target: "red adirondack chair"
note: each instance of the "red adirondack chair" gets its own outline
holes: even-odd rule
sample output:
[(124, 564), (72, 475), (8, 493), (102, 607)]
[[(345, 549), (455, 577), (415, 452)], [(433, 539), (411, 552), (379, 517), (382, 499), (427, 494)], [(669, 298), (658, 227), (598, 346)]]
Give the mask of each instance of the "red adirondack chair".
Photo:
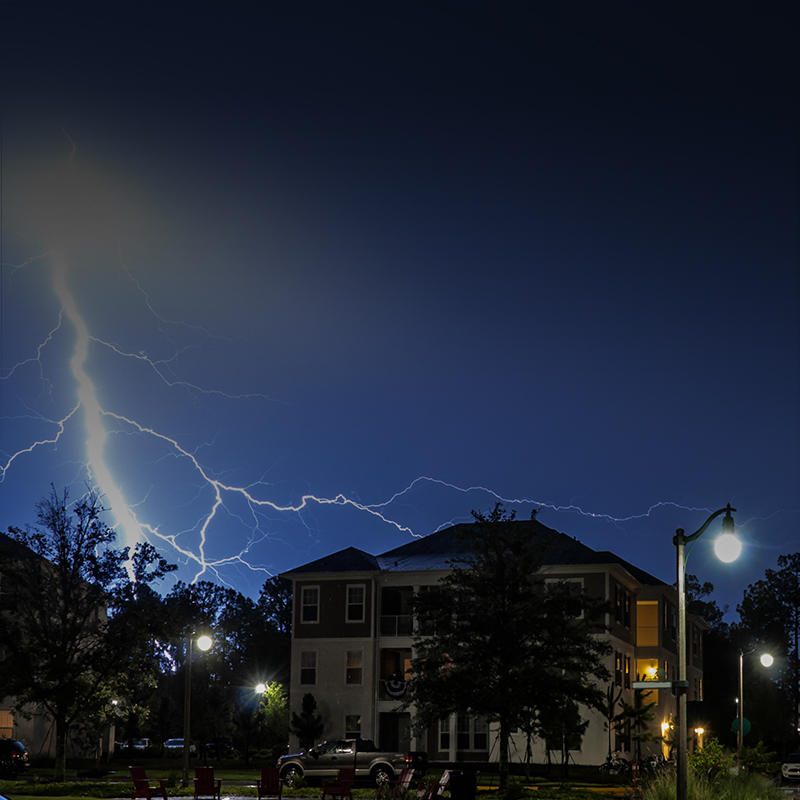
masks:
[(405, 791), (409, 789), (415, 772), (414, 768), (407, 768), (400, 771), (397, 781), (382, 783), (378, 788), (377, 796), (378, 800), (388, 800), (403, 795)]
[(451, 774), (451, 770), (445, 770), (442, 775), (439, 782), (424, 784), (421, 785), (418, 791), (418, 800), (438, 800), (444, 797), (445, 792), (449, 792), (449, 783)]
[(258, 800), (262, 800), (263, 797), (276, 797), (280, 800), (282, 796), (283, 783), (280, 778), (280, 772), (278, 768), (273, 767), (262, 768), (261, 777), (257, 782), (257, 790)]
[(216, 800), (221, 800), (221, 779), (214, 779), (214, 767), (195, 767), (194, 790), (194, 796), (195, 800), (202, 796), (216, 798)]
[(352, 800), (352, 786), (355, 776), (355, 770), (352, 768), (339, 769), (337, 777), (334, 781), (325, 781), (323, 785), (323, 791), (321, 800), (325, 800), (326, 796), (345, 798), (346, 796)]
[[(140, 766), (129, 766), (129, 771), (134, 787), (133, 793), (130, 800), (136, 800), (140, 798), (144, 800), (152, 800), (156, 797), (163, 797), (163, 800), (167, 800), (166, 781), (162, 779), (155, 779), (151, 782), (146, 776), (146, 772), (144, 768)], [(157, 786), (150, 785), (157, 782)]]

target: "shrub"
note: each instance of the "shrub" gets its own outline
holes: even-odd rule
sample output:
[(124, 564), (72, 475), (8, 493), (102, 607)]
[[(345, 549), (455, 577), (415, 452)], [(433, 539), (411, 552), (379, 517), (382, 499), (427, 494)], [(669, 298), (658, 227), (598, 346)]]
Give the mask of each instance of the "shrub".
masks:
[(763, 743), (761, 741), (754, 747), (743, 747), (741, 754), (737, 757), (738, 763), (749, 772), (758, 773), (765, 773), (769, 774), (777, 772), (780, 767), (776, 752), (767, 751)]
[(717, 739), (711, 737), (702, 748), (688, 755), (688, 764), (692, 772), (696, 775), (704, 776), (713, 782), (720, 774), (726, 774), (733, 765), (734, 761), (726, 752)]
[[(727, 772), (720, 772), (714, 781), (702, 773), (690, 772), (688, 776), (688, 800), (781, 800), (782, 790), (760, 775), (748, 773), (734, 774)], [(674, 800), (676, 793), (676, 777), (674, 772), (661, 774), (643, 787), (642, 800)]]

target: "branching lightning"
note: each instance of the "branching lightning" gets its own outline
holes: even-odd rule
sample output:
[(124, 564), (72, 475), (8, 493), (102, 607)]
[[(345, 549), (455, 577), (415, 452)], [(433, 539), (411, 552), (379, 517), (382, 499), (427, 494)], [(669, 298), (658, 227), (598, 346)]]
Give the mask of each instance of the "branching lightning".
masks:
[[(0, 484), (23, 459), (40, 449), (57, 446), (71, 429), (84, 442), (83, 469), (114, 517), (122, 545), (132, 546), (143, 539), (175, 555), (186, 565), (190, 565), (194, 581), (208, 575), (224, 582), (227, 568), (269, 573), (268, 569), (255, 563), (252, 553), (255, 545), (271, 535), (261, 527), (264, 514), (294, 515), (305, 527), (312, 507), (348, 507), (408, 536), (422, 536), (432, 531), (415, 529), (394, 517), (392, 507), (409, 500), (415, 490), (425, 484), (462, 495), (479, 494), (510, 506), (530, 506), (555, 512), (574, 514), (619, 526), (648, 517), (666, 506), (707, 514), (711, 509), (689, 507), (668, 501), (656, 502), (640, 513), (617, 517), (607, 513), (587, 510), (572, 502), (565, 505), (528, 497), (507, 497), (482, 485), (461, 486), (435, 477), (420, 476), (382, 502), (364, 503), (339, 493), (329, 497), (305, 493), (296, 502), (281, 503), (267, 497), (270, 487), (263, 479), (242, 485), (214, 473), (193, 448), (177, 435), (170, 435), (129, 415), (105, 406), (100, 398), (98, 380), (89, 369), (93, 348), (109, 352), (115, 357), (148, 368), (169, 391), (184, 391), (195, 397), (274, 402), (274, 398), (261, 393), (232, 393), (183, 379), (176, 366), (179, 357), (194, 345), (182, 346), (166, 332), (172, 326), (185, 325), (160, 314), (148, 291), (126, 264), (119, 246), (118, 263), (157, 324), (160, 335), (170, 343), (171, 351), (167, 358), (151, 358), (145, 350), (134, 350), (91, 332), (68, 279), (77, 257), (71, 241), (17, 264), (2, 264), (7, 279), (46, 260), (52, 265), (52, 286), (60, 308), (46, 335), (27, 356), (0, 373), (0, 386), (35, 364), (46, 394), (54, 394), (43, 365), (45, 355), (52, 349), (57, 336), (66, 337), (68, 325), (75, 335), (68, 369), (74, 386), (74, 399), (67, 402), (68, 409), (53, 419), (32, 410), (29, 417), (48, 426), (52, 431), (11, 452), (0, 452)], [(209, 492), (203, 511), (187, 530), (175, 530), (148, 520), (141, 509), (151, 489), (126, 490), (108, 459), (109, 437), (126, 435), (141, 437), (158, 444), (161, 451), (188, 468), (197, 497)], [(250, 532), (246, 546), (221, 557), (210, 555), (209, 540), (219, 534), (214, 526), (223, 513), (236, 517)], [(208, 338), (216, 338), (206, 328), (186, 326)], [(442, 521), (436, 529), (440, 529), (462, 519)], [(51, 231), (71, 227), (60, 222), (51, 227)], [(137, 493), (141, 496), (138, 502), (130, 498)]]

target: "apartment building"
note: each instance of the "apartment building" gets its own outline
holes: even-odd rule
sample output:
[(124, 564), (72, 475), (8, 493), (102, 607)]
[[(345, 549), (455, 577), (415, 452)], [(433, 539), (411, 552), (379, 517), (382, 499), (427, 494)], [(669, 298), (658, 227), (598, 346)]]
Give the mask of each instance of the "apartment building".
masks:
[[(303, 696), (312, 693), (324, 723), (323, 738), (360, 736), (374, 740), (382, 749), (425, 749), (432, 761), (460, 762), (497, 760), (497, 740), (491, 725), (483, 719), (456, 715), (440, 722), (439, 727), (415, 738), (410, 727), (413, 710), (403, 708), (413, 652), (414, 620), (411, 601), (415, 593), (437, 584), (464, 552), (464, 540), (457, 535), (460, 526), (453, 526), (376, 556), (350, 547), (284, 573), (294, 583), (290, 708), (299, 713)], [(544, 578), (575, 581), (588, 595), (609, 602), (605, 635), (611, 647), (607, 665), (616, 696), (633, 706), (632, 680), (677, 674), (676, 612), (677, 600), (675, 589), (611, 552), (593, 550), (576, 539), (530, 520), (531, 535), (547, 536), (549, 543), (542, 569)], [(604, 760), (610, 745), (631, 757), (633, 743), (625, 731), (609, 734), (605, 716), (593, 709), (581, 708), (581, 714), (589, 723), (579, 748), (569, 754), (576, 763), (598, 764)], [(667, 752), (677, 703), (670, 689), (644, 693), (647, 701), (657, 701), (652, 731), (666, 740), (644, 745), (643, 752)], [(690, 699), (702, 699), (702, 621), (693, 617), (689, 623)], [(512, 742), (512, 759), (523, 761), (527, 743), (523, 733), (515, 733)], [(548, 742), (533, 741), (533, 758), (540, 761), (547, 757)]]

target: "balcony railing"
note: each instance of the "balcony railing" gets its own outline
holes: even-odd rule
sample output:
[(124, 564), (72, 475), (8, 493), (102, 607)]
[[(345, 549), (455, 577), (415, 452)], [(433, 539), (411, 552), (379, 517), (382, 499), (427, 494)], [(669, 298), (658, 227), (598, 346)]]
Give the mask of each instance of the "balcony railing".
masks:
[(380, 619), (380, 635), (385, 636), (411, 636), (413, 633), (413, 615), (382, 615)]

